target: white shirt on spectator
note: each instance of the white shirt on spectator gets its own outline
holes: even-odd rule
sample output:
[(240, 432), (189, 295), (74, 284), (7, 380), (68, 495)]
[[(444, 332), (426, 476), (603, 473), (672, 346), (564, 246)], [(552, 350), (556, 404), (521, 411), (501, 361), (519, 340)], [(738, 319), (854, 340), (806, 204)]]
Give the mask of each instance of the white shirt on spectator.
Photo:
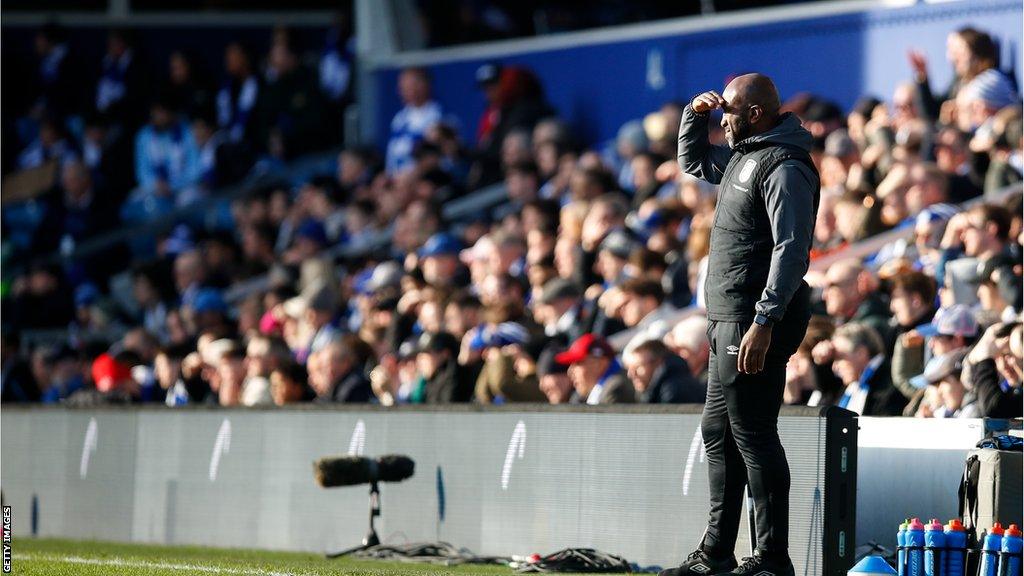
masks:
[(268, 405), (273, 404), (273, 399), (271, 393), (271, 385), (267, 378), (260, 376), (246, 378), (242, 391), (241, 403), (245, 406), (251, 406)]
[(412, 153), (415, 146), (423, 138), (427, 131), (441, 120), (442, 112), (439, 104), (433, 101), (429, 101), (418, 107), (407, 105), (396, 114), (391, 123), (390, 134), (386, 154), (386, 169), (389, 174), (394, 175), (402, 172), (412, 167), (413, 160)]

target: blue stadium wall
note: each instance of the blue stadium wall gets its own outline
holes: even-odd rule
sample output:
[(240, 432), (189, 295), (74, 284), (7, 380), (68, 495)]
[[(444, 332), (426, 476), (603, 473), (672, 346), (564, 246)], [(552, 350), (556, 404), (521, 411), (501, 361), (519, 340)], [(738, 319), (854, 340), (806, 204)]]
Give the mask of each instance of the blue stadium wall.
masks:
[[(905, 54), (911, 47), (922, 49), (929, 59), (934, 89), (945, 89), (953, 74), (945, 58), (946, 34), (961, 26), (972, 25), (993, 34), (1001, 44), (1003, 64), (1021, 78), (1022, 5), (1019, 0), (963, 0), (955, 2), (866, 11), (640, 39), (586, 44), (547, 50), (531, 50), (527, 41), (522, 52), (499, 58), (473, 56), (474, 50), (456, 51), (427, 65), (433, 77), (435, 98), (460, 122), (463, 136), (470, 141), (485, 103), (474, 83), (474, 71), (483, 62), (494, 61), (531, 68), (540, 77), (550, 103), (590, 145), (613, 137), (623, 122), (642, 117), (670, 99), (685, 101), (698, 91), (721, 88), (728, 77), (752, 70), (774, 77), (784, 98), (805, 91), (828, 97), (847, 109), (864, 93), (889, 99), (896, 85), (912, 76)], [(397, 66), (384, 65), (374, 72), (377, 112), (375, 130), (379, 143), (387, 140), (389, 121), (400, 105), (396, 92)]]

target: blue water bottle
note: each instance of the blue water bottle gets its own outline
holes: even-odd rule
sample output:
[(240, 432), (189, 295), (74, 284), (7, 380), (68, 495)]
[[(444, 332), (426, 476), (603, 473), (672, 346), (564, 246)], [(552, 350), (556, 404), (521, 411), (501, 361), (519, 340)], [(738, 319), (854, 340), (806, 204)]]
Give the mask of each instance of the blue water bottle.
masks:
[(932, 519), (925, 527), (925, 535), (924, 572), (926, 576), (945, 576), (943, 569), (943, 562), (945, 554), (945, 536), (943, 530), (943, 525), (936, 519)]
[(897, 566), (898, 576), (907, 576), (906, 557), (906, 533), (910, 520), (909, 518), (899, 525), (897, 536)]
[(1024, 548), (1024, 540), (1022, 540), (1022, 533), (1016, 524), (1011, 524), (1006, 530), (1002, 539), (998, 574), (1001, 576), (1022, 576), (1022, 548)]
[(1001, 547), (1003, 533), (1003, 529), (999, 523), (995, 523), (985, 536), (982, 547), (982, 554), (979, 572), (979, 576), (997, 576), (998, 564)]
[(907, 549), (907, 576), (924, 576), (924, 557), (925, 535), (924, 526), (918, 518), (913, 518), (908, 526), (905, 538)]
[(966, 556), (967, 534), (965, 528), (959, 519), (952, 519), (945, 527), (946, 550), (944, 563), (945, 567), (945, 576), (965, 576), (965, 562)]

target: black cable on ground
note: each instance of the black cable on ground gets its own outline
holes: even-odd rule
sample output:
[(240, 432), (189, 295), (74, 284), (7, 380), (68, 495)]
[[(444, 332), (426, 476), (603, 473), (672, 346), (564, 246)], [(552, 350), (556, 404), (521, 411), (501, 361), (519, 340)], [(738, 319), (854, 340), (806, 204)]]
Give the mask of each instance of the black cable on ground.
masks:
[(541, 558), (538, 562), (520, 564), (516, 570), (521, 573), (537, 573), (560, 572), (585, 573), (628, 573), (633, 571), (631, 564), (621, 557), (588, 548), (567, 548)]

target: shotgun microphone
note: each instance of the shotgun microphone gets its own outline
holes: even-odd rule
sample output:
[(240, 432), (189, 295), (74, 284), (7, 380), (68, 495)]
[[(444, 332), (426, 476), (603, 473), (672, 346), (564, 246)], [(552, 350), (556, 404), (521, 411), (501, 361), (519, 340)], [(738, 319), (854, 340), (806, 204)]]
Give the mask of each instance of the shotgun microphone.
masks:
[(412, 476), (414, 472), (415, 462), (410, 458), (403, 455), (386, 455), (376, 459), (354, 456), (328, 457), (320, 458), (313, 463), (314, 478), (317, 484), (325, 488), (349, 486), (381, 482), (401, 482)]

